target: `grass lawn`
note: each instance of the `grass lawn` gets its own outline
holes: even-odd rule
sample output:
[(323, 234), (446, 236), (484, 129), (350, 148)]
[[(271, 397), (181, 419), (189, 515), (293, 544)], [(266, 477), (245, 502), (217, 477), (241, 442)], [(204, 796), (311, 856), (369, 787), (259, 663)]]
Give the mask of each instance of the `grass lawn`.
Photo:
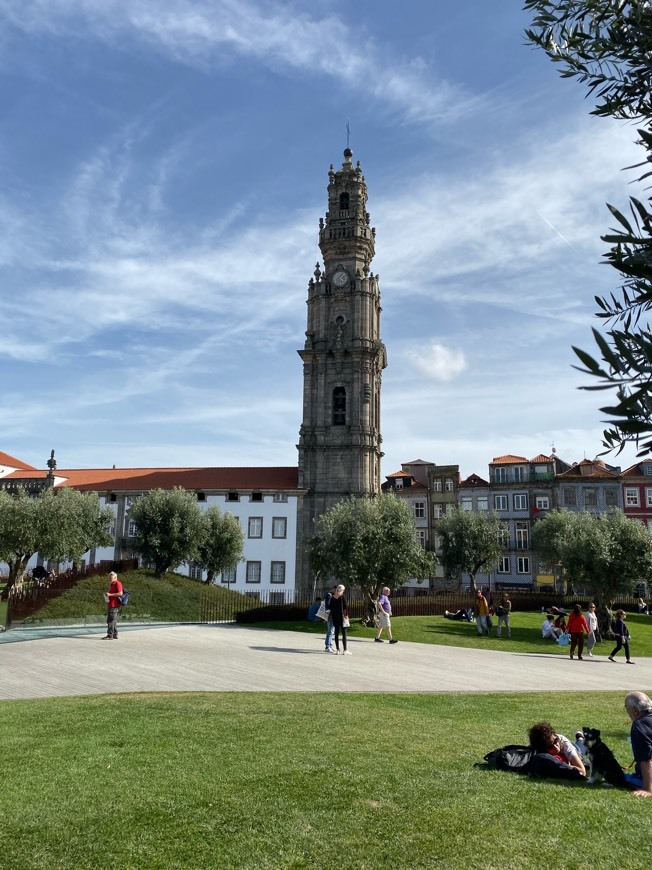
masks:
[(526, 742), (527, 728), (544, 717), (569, 736), (582, 724), (598, 726), (622, 763), (629, 764), (628, 725), (621, 693), (465, 696), (236, 694), (116, 695), (112, 696), (1, 702), (0, 715), (3, 743), (0, 843), (0, 864), (9, 870), (37, 868), (329, 868), (549, 868), (644, 868), (652, 862), (649, 832), (652, 803), (612, 789), (529, 779), (474, 767), (486, 751), (509, 742)]
[[(541, 637), (541, 626), (543, 618), (539, 612), (514, 612), (511, 618), (511, 639), (506, 638), (504, 628), (502, 638), (495, 637), (495, 627), (490, 637), (479, 637), (475, 624), (448, 620), (441, 616), (408, 616), (392, 618), (392, 632), (401, 641), (407, 641), (459, 647), (505, 650), (521, 653), (530, 652), (557, 653), (568, 656), (568, 647), (563, 648), (554, 642)], [(631, 614), (627, 618), (627, 624), (632, 636), (630, 647), (633, 661), (638, 656), (652, 656), (652, 617)], [(325, 633), (324, 623), (311, 623), (307, 621), (301, 622), (275, 622), (255, 623), (261, 627), (306, 632)], [(354, 620), (349, 631), (350, 636), (372, 638), (375, 632), (362, 626)], [(608, 655), (615, 645), (613, 641), (606, 640), (596, 646), (594, 652), (599, 655)], [(624, 659), (624, 651), (618, 654)]]

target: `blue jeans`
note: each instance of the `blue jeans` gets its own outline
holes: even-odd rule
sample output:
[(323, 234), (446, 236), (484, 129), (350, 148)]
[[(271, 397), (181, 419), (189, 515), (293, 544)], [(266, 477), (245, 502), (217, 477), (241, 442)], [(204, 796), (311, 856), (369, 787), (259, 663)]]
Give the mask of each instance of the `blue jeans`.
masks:
[(643, 789), (643, 784), (642, 777), (635, 773), (625, 773), (625, 779), (628, 785), (634, 789)]
[(331, 617), (329, 615), (326, 625), (327, 628), (325, 638), (325, 649), (328, 650), (332, 649), (333, 645), (334, 635), (334, 627), (333, 622)]
[(483, 634), (483, 630), (488, 632), (487, 615), (477, 615), (476, 617), (477, 629), (479, 634)]

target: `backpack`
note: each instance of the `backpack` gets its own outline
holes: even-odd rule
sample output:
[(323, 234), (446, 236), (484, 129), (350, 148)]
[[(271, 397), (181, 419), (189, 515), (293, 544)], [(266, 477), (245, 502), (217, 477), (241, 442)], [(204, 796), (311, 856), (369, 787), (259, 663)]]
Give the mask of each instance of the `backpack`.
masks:
[(530, 746), (516, 745), (508, 745), (494, 750), (484, 756), (484, 760), (491, 769), (494, 769), (526, 774), (530, 772), (530, 765), (535, 752)]
[(121, 606), (124, 606), (128, 604), (130, 596), (130, 591), (124, 588), (123, 587), (123, 591), (118, 600), (119, 600)]

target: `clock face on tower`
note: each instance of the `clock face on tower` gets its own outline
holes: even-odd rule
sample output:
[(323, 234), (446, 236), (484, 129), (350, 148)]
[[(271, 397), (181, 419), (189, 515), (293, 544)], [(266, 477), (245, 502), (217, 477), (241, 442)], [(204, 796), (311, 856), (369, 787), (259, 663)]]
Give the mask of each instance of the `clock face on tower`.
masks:
[(338, 287), (342, 287), (346, 285), (349, 280), (349, 276), (347, 272), (343, 270), (339, 270), (341, 271), (336, 272), (332, 279), (333, 283)]

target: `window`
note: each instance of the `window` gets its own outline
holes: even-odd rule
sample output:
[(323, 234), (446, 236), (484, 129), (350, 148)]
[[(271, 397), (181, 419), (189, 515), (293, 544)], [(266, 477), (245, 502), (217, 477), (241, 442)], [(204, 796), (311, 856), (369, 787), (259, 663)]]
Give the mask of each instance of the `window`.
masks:
[(437, 492), (441, 492), (442, 490), (442, 480), (440, 479), (435, 479), (433, 482), (433, 491)]
[(454, 483), (453, 479), (449, 478), (445, 478), (445, 490), (448, 492), (452, 492), (454, 489)]
[(563, 496), (562, 500), (565, 507), (573, 507), (577, 506), (577, 493), (575, 489), (567, 487), (562, 490), (562, 494)]
[(509, 547), (509, 525), (506, 523), (502, 523), (499, 528), (498, 535), (498, 539), (500, 544), (504, 547)]
[(239, 494), (236, 492), (228, 492), (226, 498), (227, 502), (238, 502), (239, 500)]
[(274, 517), (272, 520), (272, 538), (287, 538), (287, 517)]
[(109, 497), (109, 501), (112, 503), (115, 503), (117, 499), (117, 497), (115, 493), (111, 493)]
[(505, 574), (510, 573), (510, 560), (509, 556), (504, 556), (499, 559), (497, 569), (497, 573)]
[(113, 537), (115, 537), (116, 526), (115, 521), (116, 520), (113, 520), (108, 528), (108, 534)]
[(402, 489), (403, 487), (403, 480), (401, 479), (398, 479), (394, 480), (394, 488), (397, 489)]
[(503, 467), (498, 467), (493, 469), (493, 476), (494, 482), (501, 483), (507, 483), (507, 468)]
[(340, 194), (339, 204), (340, 210), (349, 211), (349, 192), (344, 192)]
[(477, 509), (480, 511), (485, 511), (489, 509), (489, 503), (488, 496), (478, 496), (477, 501)]
[(462, 511), (472, 511), (473, 507), (473, 502), (472, 497), (462, 497), (460, 503)]
[(276, 492), (273, 497), (273, 501), (277, 503), (282, 502), (284, 503), (288, 501), (288, 497), (286, 493), (282, 492)]
[(550, 505), (549, 496), (535, 496), (535, 503), (537, 510), (548, 510)]
[(515, 482), (522, 482), (526, 481), (527, 477), (527, 468), (523, 466), (516, 466), (513, 470), (514, 476), (513, 478)]
[(517, 574), (530, 574), (530, 561), (529, 557), (519, 556), (517, 559)]
[(262, 502), (263, 500), (263, 496), (261, 492), (252, 492), (250, 497), (250, 501), (253, 502)]
[(528, 548), (529, 542), (529, 536), (528, 523), (524, 521), (520, 522), (516, 522), (515, 526), (516, 534), (516, 548), (522, 550)]
[(443, 504), (433, 504), (433, 519), (438, 519), (442, 518), (443, 514)]
[(127, 537), (131, 538), (135, 537), (136, 533), (136, 524), (133, 520), (129, 520), (128, 522), (128, 526)]
[(642, 466), (643, 470), (643, 474), (646, 476), (652, 476), (652, 464), (648, 463), (647, 463)]
[(249, 591), (245, 593), (245, 594), (252, 599), (257, 601), (260, 600), (260, 592), (258, 591)]
[(415, 502), (413, 506), (414, 512), (414, 517), (418, 519), (419, 518), (425, 518), (425, 502)]
[(263, 522), (263, 517), (250, 517), (248, 523), (248, 538), (262, 538)]
[(270, 579), (272, 584), (285, 584), (285, 573), (286, 565), (285, 561), (271, 561), (271, 574)]
[(618, 491), (614, 488), (606, 488), (605, 491), (605, 505), (608, 507), (614, 507), (618, 506)]
[(508, 508), (508, 499), (507, 495), (494, 495), (494, 510), (501, 511), (506, 511)]
[(651, 534), (652, 532), (652, 520), (647, 520), (647, 524), (648, 530)]
[(652, 507), (652, 489), (650, 488), (646, 488), (646, 506), (648, 507)]
[(261, 561), (246, 561), (246, 583), (261, 583)]
[(597, 488), (583, 488), (583, 502), (585, 507), (597, 507), (598, 500), (597, 499)]
[(515, 494), (513, 498), (514, 511), (521, 511), (528, 510), (528, 494)]
[(446, 516), (450, 516), (454, 515), (456, 509), (456, 505), (452, 504), (447, 504), (445, 508), (445, 514)]
[(206, 496), (204, 492), (198, 492), (196, 493), (197, 501), (203, 502), (206, 501)]
[(221, 582), (227, 584), (236, 583), (236, 576), (237, 568), (233, 568), (222, 572), (221, 577)]
[(423, 529), (417, 529), (416, 534), (417, 540), (421, 547), (425, 549), (427, 542), (427, 530)]
[(203, 572), (201, 567), (195, 562), (192, 562), (189, 567), (189, 578), (196, 580), (202, 580), (203, 576)]
[(285, 592), (276, 591), (270, 593), (269, 602), (270, 605), (283, 605), (285, 602)]
[(625, 488), (625, 506), (639, 506), (639, 492), (638, 488)]
[(336, 387), (333, 391), (333, 425), (345, 425), (346, 421), (346, 391), (344, 387)]

